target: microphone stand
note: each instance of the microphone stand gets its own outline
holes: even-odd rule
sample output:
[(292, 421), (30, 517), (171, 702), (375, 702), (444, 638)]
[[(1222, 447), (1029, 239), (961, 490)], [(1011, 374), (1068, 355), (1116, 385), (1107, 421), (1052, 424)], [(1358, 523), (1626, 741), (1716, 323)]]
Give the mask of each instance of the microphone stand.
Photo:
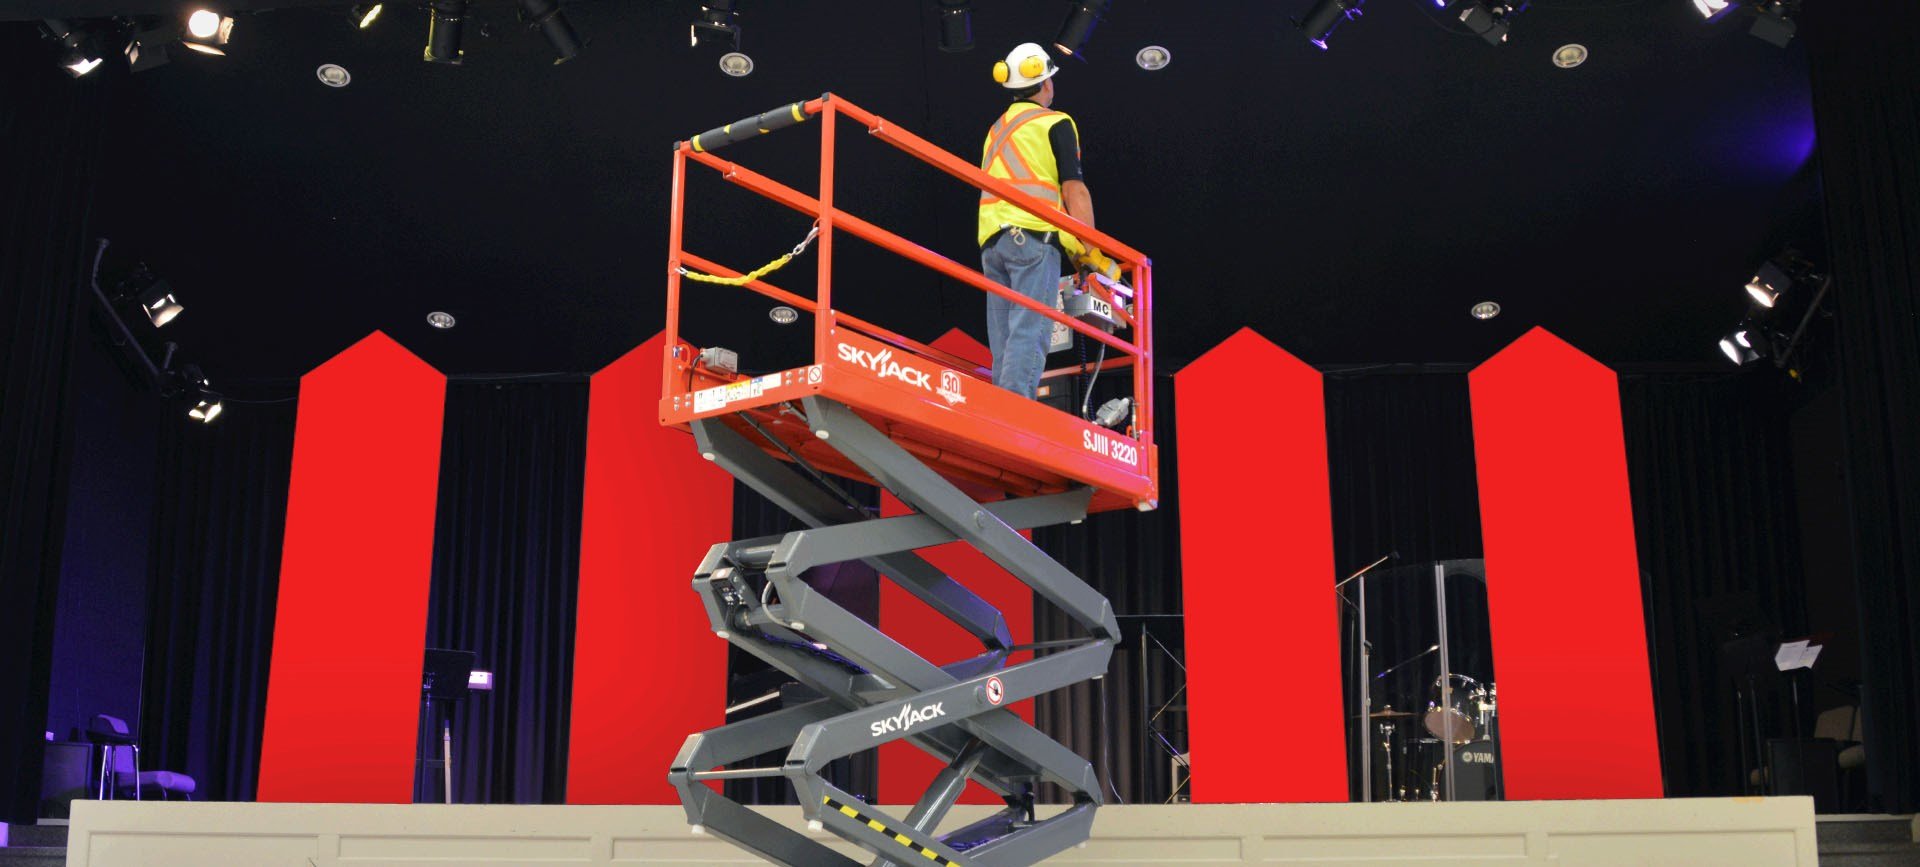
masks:
[[(1398, 556), (1397, 552), (1390, 552), (1334, 585), (1337, 598), (1356, 611), (1359, 698), (1361, 705), (1361, 736), (1359, 740), (1361, 748), (1362, 802), (1372, 802), (1371, 736), (1370, 647), (1366, 632), (1366, 575), (1375, 568)], [(1341, 589), (1347, 584), (1357, 580), (1359, 601), (1356, 606)]]

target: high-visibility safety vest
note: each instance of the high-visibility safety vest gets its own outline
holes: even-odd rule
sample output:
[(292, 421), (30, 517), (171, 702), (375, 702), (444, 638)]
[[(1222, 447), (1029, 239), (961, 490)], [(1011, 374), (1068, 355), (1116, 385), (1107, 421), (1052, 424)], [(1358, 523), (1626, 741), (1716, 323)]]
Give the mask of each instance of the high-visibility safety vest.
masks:
[[(1016, 102), (1008, 108), (990, 130), (983, 148), (982, 169), (1064, 212), (1058, 169), (1049, 136), (1054, 124), (1073, 122), (1067, 114), (1044, 108), (1032, 103)], [(984, 245), (994, 233), (1005, 227), (1016, 227), (1039, 232), (1057, 231), (1056, 227), (1010, 202), (983, 191), (979, 207), (978, 243)], [(1078, 255), (1085, 247), (1071, 234), (1061, 231), (1060, 242), (1070, 255)]]

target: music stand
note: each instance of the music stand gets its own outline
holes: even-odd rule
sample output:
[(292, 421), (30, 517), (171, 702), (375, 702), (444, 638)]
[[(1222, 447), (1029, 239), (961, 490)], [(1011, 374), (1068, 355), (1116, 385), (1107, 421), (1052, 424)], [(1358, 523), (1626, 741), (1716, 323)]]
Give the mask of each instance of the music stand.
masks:
[[(437, 699), (441, 703), (440, 725), (441, 737), (441, 763), (443, 774), (443, 803), (452, 804), (451, 718), (453, 703), (467, 698), (471, 692), (470, 679), (476, 663), (475, 652), (441, 649), (426, 649), (423, 667), (423, 709), (430, 718)], [(431, 764), (431, 760), (425, 760), (422, 764)]]
[[(1779, 643), (1779, 630), (1761, 610), (1754, 595), (1749, 593), (1733, 593), (1702, 599), (1697, 607), (1719, 646), (1719, 659), (1722, 669), (1733, 682), (1736, 694), (1736, 715), (1745, 717), (1740, 739), (1743, 791), (1754, 791), (1749, 769), (1764, 767), (1767, 759), (1759, 709), (1761, 683), (1779, 675), (1774, 659)], [(1749, 737), (1752, 745), (1751, 759), (1748, 752)]]

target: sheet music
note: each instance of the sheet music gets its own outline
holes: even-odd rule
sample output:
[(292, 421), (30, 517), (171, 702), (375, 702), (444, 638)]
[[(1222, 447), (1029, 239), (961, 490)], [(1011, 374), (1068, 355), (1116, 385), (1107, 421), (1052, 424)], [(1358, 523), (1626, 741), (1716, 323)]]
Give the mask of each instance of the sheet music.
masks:
[(1783, 672), (1803, 668), (1811, 668), (1815, 663), (1824, 645), (1813, 645), (1809, 639), (1782, 643), (1776, 652), (1775, 659), (1777, 669)]

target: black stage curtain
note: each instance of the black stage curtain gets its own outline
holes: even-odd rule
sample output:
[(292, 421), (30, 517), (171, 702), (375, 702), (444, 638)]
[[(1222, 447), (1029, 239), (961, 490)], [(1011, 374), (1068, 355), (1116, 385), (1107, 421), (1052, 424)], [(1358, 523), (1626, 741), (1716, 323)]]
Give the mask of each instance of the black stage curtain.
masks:
[(79, 322), (88, 300), (82, 289), (90, 260), (90, 204), (105, 115), (115, 81), (73, 81), (49, 57), (29, 24), (0, 24), (0, 328), (0, 474), (0, 630), (0, 696), (8, 697), (0, 714), (0, 822), (31, 822), (37, 816), (54, 619), (72, 434), (72, 415), (68, 390)]
[(477, 652), (477, 667), (495, 672), (494, 691), (475, 694), (453, 712), (455, 801), (466, 803), (564, 803), (588, 398), (586, 382), (506, 385), (456, 382), (448, 387), (427, 646)]
[[(586, 396), (580, 383), (495, 385), (456, 383), (449, 390), (430, 645), (478, 651), (482, 665), (500, 671), (500, 692), (476, 699), (457, 722), (459, 797), (476, 802), (559, 801), (564, 791), (565, 740)], [(1626, 377), (1622, 393), (1670, 793), (1736, 793), (1738, 756), (1730, 703), (1696, 600), (1730, 590), (1750, 590), (1790, 630), (1800, 597), (1783, 421), (1755, 408), (1766, 403), (1755, 378)], [(164, 764), (197, 773), (214, 797), (251, 798), (292, 427), (292, 406), (238, 406), (213, 427), (163, 425), (161, 493), (144, 725)], [(1091, 759), (1126, 803), (1159, 802), (1175, 796), (1166, 753), (1185, 749), (1177, 485), (1173, 389), (1163, 377), (1159, 410), (1165, 496), (1157, 513), (1118, 512), (1095, 517), (1079, 527), (1042, 529), (1035, 541), (1111, 598), (1127, 632), (1104, 684), (1080, 684), (1037, 702), (1040, 728)], [(1330, 375), (1327, 388), (1336, 544), (1343, 572), (1395, 550), (1404, 564), (1480, 555), (1467, 390), (1462, 373), (1388, 371)], [(1259, 581), (1287, 566), (1286, 553), (1251, 550), (1245, 574), (1196, 577), (1195, 588), (1256, 598)], [(740, 538), (795, 529), (789, 518), (742, 488), (734, 522)], [(1065, 619), (1041, 604), (1035, 618), (1039, 641), (1076, 635)], [(1249, 662), (1248, 688), (1286, 689), (1287, 671)], [(872, 767), (855, 760), (834, 771), (852, 791), (871, 791)], [(735, 658), (736, 701), (760, 694), (751, 661)], [(729, 791), (745, 800), (785, 801), (785, 789), (744, 786)]]
[(255, 796), (291, 459), (295, 405), (290, 399), (275, 404), (232, 404), (213, 425), (192, 424), (170, 406), (155, 425), (159, 438), (156, 518), (153, 533), (141, 721), (143, 761), (148, 767), (186, 772), (200, 784), (197, 796), (212, 800), (252, 800)]
[(1870, 11), (1847, 4), (1813, 3), (1805, 11), (1802, 31), (1809, 51), (1838, 327), (1847, 434), (1846, 445), (1854, 552), (1863, 634), (1864, 717), (1870, 787), (1881, 799), (1878, 809), (1901, 814), (1920, 809), (1920, 454), (1914, 447), (1920, 440), (1920, 39), (1920, 11), (1911, 3), (1874, 4)]
[[(1123, 639), (1110, 661), (1108, 675), (1100, 681), (1078, 684), (1036, 698), (1036, 727), (1093, 762), (1097, 774), (1108, 786), (1107, 796), (1125, 803), (1159, 803), (1181, 795), (1172, 779), (1171, 755), (1187, 751), (1184, 693), (1184, 635), (1178, 615), (1183, 611), (1180, 560), (1176, 408), (1172, 376), (1164, 373), (1156, 375), (1155, 440), (1161, 455), (1161, 502), (1156, 512), (1116, 511), (1092, 516), (1081, 525), (1038, 528), (1032, 537), (1037, 545), (1108, 598), (1122, 625)], [(1070, 619), (1036, 596), (1034, 638), (1038, 642), (1087, 637), (1085, 632)], [(1194, 582), (1209, 592), (1236, 593), (1268, 568), (1285, 568), (1282, 560), (1252, 564), (1247, 574), (1207, 576)], [(1043, 800), (1060, 803), (1064, 794), (1049, 784), (1040, 793)], [(1264, 678), (1258, 673), (1249, 675), (1250, 684)]]
[[(1769, 368), (1755, 373), (1724, 375), (1631, 375), (1622, 377), (1622, 407), (1666, 790), (1669, 797), (1740, 794), (1745, 784), (1733, 681), (1719, 659), (1719, 644), (1701, 603), (1719, 596), (1747, 595), (1788, 638), (1805, 634), (1803, 563), (1800, 556), (1787, 413), (1791, 409), (1779, 373)], [(1792, 724), (1778, 704), (1778, 689), (1762, 691), (1764, 735), (1790, 736)], [(1606, 684), (1595, 684), (1594, 701), (1606, 701)]]

